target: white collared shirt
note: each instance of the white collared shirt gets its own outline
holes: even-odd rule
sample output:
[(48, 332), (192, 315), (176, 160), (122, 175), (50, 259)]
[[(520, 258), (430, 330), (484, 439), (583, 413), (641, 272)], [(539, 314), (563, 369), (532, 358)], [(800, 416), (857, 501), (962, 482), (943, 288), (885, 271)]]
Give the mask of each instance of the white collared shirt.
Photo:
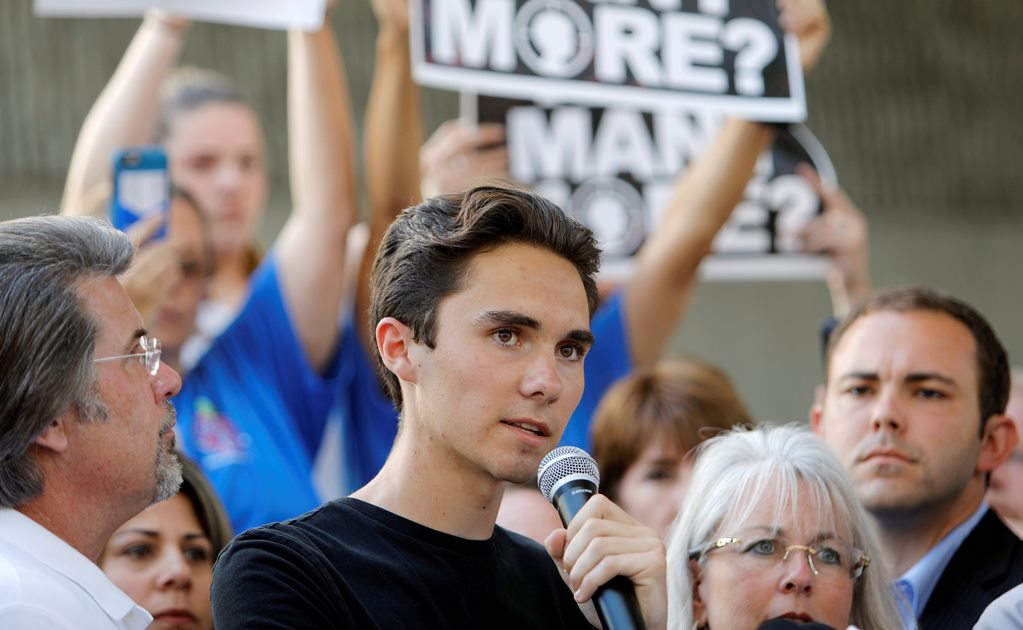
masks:
[(44, 527), (16, 510), (0, 508), (0, 627), (15, 629), (41, 628), (142, 630), (151, 623), (152, 617), (115, 586), (94, 563)]
[(974, 630), (1007, 630), (1023, 628), (1023, 584), (1008, 591), (991, 603), (985, 610), (974, 627)]

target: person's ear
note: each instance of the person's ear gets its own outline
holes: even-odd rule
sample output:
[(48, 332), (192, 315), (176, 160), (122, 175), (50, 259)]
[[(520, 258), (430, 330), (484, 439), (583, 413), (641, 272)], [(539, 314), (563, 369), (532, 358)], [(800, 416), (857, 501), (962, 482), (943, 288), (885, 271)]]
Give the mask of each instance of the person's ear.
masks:
[(981, 473), (990, 472), (1006, 461), (1015, 449), (1019, 440), (1015, 422), (1009, 417), (1003, 414), (993, 414), (987, 420), (981, 440), (981, 449), (978, 456), (976, 472)]
[(409, 354), (414, 343), (411, 329), (403, 323), (392, 317), (386, 317), (378, 323), (375, 332), (376, 342), (382, 361), (387, 369), (396, 375), (400, 380), (412, 383), (416, 383), (416, 368)]
[(74, 420), (75, 411), (67, 411), (59, 416), (48, 425), (44, 429), (34, 441), (34, 445), (41, 449), (55, 453), (61, 453), (67, 450), (69, 444), (68, 427), (68, 423)]
[(692, 612), (695, 628), (706, 628), (708, 624), (706, 604), (702, 600), (700, 592), (700, 587), (702, 583), (702, 567), (698, 561), (694, 559), (689, 560), (689, 570), (692, 577)]
[(826, 385), (821, 384), (815, 388), (814, 399), (809, 412), (810, 425), (814, 433), (821, 434), (822, 430), (821, 423), (826, 392)]

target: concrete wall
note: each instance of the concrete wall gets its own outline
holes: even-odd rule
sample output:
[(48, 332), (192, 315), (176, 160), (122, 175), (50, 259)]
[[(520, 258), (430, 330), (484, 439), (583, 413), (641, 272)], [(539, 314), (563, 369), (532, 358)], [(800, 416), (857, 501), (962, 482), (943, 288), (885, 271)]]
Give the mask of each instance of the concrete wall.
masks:
[[(1017, 364), (1023, 363), (1023, 218), (1018, 199), (1019, 157), (1023, 141), (1023, 43), (1023, 4), (1012, 0), (967, 3), (956, 0), (909, 0), (888, 3), (845, 0), (830, 3), (835, 29), (833, 43), (808, 83), (811, 127), (829, 151), (844, 186), (870, 217), (874, 276), (877, 286), (920, 282), (950, 291), (977, 305), (992, 320)], [(42, 20), (32, 17), (30, 0), (4, 0), (0, 10), (0, 219), (55, 209), (75, 134), (89, 107), (113, 69), (137, 25), (133, 20)], [(671, 353), (691, 353), (717, 363), (732, 374), (757, 416), (766, 420), (804, 419), (812, 389), (821, 376), (816, 323), (830, 311), (826, 291), (820, 283), (702, 284), (690, 316), (672, 342)], [(234, 77), (265, 120), (275, 181), (265, 237), (269, 240), (288, 210), (284, 128), (285, 34), (202, 24), (193, 27), (183, 62), (215, 68)], [(362, 119), (371, 71), (375, 28), (367, 1), (343, 1), (333, 17), (346, 59), (356, 114)], [(427, 131), (455, 113), (456, 98), (430, 89), (423, 94)]]

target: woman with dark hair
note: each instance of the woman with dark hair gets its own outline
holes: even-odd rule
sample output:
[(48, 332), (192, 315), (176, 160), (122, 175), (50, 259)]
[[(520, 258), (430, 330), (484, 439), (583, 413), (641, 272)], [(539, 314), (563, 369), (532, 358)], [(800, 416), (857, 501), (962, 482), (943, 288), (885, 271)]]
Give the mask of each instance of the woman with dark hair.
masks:
[(209, 589), (211, 584), (213, 562), (232, 535), (226, 513), (206, 478), (192, 461), (179, 454), (182, 465), (183, 482), (179, 492), (163, 502), (154, 504), (121, 526), (110, 538), (100, 558), (100, 567), (115, 584), (138, 604), (153, 615), (154, 621), (150, 628), (174, 628), (178, 630), (209, 630), (212, 626)]
[(739, 424), (750, 424), (751, 417), (727, 375), (715, 367), (695, 359), (664, 361), (639, 370), (617, 382), (603, 398), (595, 413), (591, 436), (594, 456), (600, 471), (601, 491), (638, 520), (665, 536), (681, 505), (692, 464), (691, 452), (704, 438)]

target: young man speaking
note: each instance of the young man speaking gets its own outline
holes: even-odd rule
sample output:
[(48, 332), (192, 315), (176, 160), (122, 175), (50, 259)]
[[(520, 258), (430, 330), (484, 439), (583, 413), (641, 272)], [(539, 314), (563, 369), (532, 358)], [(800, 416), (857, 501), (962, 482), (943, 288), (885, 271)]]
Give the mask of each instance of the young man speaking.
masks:
[(664, 548), (656, 533), (636, 522), (602, 496), (591, 499), (566, 530), (555, 531), (546, 542), (549, 555), (529, 540), (494, 526), (505, 483), (530, 480), (543, 456), (555, 447), (583, 391), (583, 360), (592, 340), (588, 323), (598, 301), (594, 279), (600, 256), (591, 233), (540, 196), (514, 189), (480, 187), (459, 195), (428, 200), (402, 213), (386, 233), (374, 264), (372, 310), (378, 359), (389, 392), (402, 416), (393, 450), (379, 475), (350, 497), (333, 502), (294, 520), (258, 528), (239, 536), (221, 557), (215, 571), (212, 597), (217, 628), (326, 627), (578, 627), (588, 625), (578, 603), (596, 623), (589, 601), (598, 586), (619, 574), (632, 580), (648, 628), (666, 625)]

